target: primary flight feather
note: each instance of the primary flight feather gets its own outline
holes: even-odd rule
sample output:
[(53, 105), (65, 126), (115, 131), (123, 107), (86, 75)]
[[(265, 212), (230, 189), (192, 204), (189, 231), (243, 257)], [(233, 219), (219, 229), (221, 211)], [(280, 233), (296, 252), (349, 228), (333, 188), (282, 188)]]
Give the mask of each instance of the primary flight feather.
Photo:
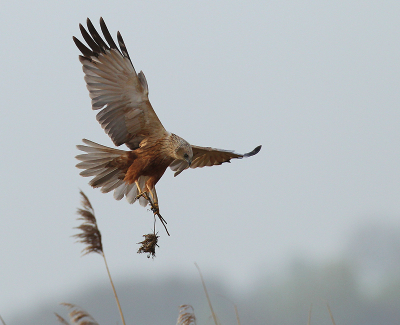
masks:
[(87, 30), (80, 24), (80, 30), (87, 46), (73, 36), (74, 42), (82, 54), (78, 57), (82, 64), (93, 110), (99, 110), (96, 116), (97, 120), (116, 146), (124, 144), (131, 150), (127, 151), (111, 148), (83, 139), (84, 145), (76, 146), (85, 153), (75, 157), (82, 162), (77, 164), (78, 168), (85, 169), (79, 174), (94, 177), (89, 183), (92, 187), (100, 187), (102, 192), (106, 193), (114, 190), (115, 199), (120, 200), (125, 196), (129, 203), (134, 203), (138, 198), (141, 205), (146, 206), (149, 201), (154, 211), (161, 219), (155, 186), (169, 166), (174, 172), (176, 176), (186, 169), (208, 166), (219, 165), (234, 158), (241, 158), (253, 156), (260, 151), (261, 146), (246, 154), (238, 154), (232, 151), (190, 145), (187, 141), (172, 133), (166, 131), (151, 105), (148, 98), (148, 84), (142, 71), (137, 73), (131, 61), (121, 34), (117, 33), (118, 47), (111, 36), (103, 19), (100, 17), (100, 26), (105, 40), (100, 36), (89, 19), (87, 19)]

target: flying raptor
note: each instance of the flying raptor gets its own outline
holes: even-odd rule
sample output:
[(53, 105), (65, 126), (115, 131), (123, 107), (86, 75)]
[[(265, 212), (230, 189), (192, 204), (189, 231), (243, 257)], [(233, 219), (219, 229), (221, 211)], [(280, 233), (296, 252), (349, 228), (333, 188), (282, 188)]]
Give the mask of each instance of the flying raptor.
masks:
[(97, 120), (116, 146), (126, 145), (131, 151), (118, 150), (101, 145), (85, 139), (82, 140), (85, 145), (77, 145), (78, 149), (86, 153), (76, 156), (81, 162), (76, 166), (83, 170), (80, 175), (94, 178), (88, 183), (95, 188), (99, 187), (104, 194), (114, 190), (114, 198), (120, 200), (125, 196), (129, 203), (133, 203), (137, 200), (145, 207), (149, 201), (154, 214), (159, 217), (165, 227), (164, 221), (159, 212), (159, 206), (155, 186), (169, 166), (174, 172), (176, 176), (186, 169), (217, 165), (227, 162), (234, 158), (241, 158), (253, 156), (260, 151), (261, 146), (246, 154), (240, 154), (230, 151), (192, 145), (182, 138), (166, 130), (157, 116), (149, 101), (148, 94), (148, 84), (142, 71), (136, 73), (120, 33), (117, 33), (118, 47), (111, 36), (103, 19), (100, 17), (100, 25), (105, 41), (98, 33), (89, 19), (87, 19), (87, 30), (80, 24), (80, 30), (87, 46), (73, 36), (74, 42), (82, 54), (78, 57), (82, 64), (93, 110), (100, 110), (96, 116)]

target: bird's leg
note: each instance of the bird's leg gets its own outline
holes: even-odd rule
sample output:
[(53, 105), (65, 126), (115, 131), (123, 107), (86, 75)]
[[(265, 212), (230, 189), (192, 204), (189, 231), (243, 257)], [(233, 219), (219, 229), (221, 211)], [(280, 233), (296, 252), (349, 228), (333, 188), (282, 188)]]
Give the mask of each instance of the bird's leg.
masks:
[(151, 188), (153, 189), (148, 188), (150, 195), (152, 199), (153, 204), (152, 205), (152, 210), (154, 214), (159, 214), (159, 209), (157, 193), (156, 192), (155, 187)]
[[(151, 188), (147, 187), (148, 191), (142, 191), (142, 189), (141, 189), (138, 181), (134, 181), (138, 189), (139, 194), (136, 197), (137, 200), (141, 197), (143, 197), (150, 203), (152, 212), (153, 212), (155, 217), (156, 215), (160, 220), (160, 221), (163, 225), (169, 237), (170, 235), (166, 226), (167, 223), (165, 219), (160, 215), (157, 195), (155, 189), (155, 187)], [(149, 192), (151, 197), (152, 198), (149, 197), (148, 193)]]
[(138, 182), (139, 181), (135, 181), (135, 183), (137, 187), (139, 193), (136, 197), (136, 200), (140, 198), (140, 197), (144, 197), (145, 199), (151, 203), (149, 198), (147, 194), (147, 192), (142, 192), (142, 191)]
[(140, 199), (138, 198), (143, 197), (150, 203), (151, 207), (151, 209), (155, 214), (159, 213), (158, 204), (156, 203), (154, 203), (154, 200), (153, 195), (151, 195), (153, 199), (153, 201), (152, 201), (148, 195), (147, 191), (142, 191), (142, 190), (139, 185), (138, 181), (135, 182), (135, 183), (138, 189), (139, 194), (136, 197), (136, 199)]
[(151, 189), (148, 185), (147, 187), (149, 194), (150, 192), (151, 199), (151, 201), (149, 197), (149, 201), (151, 205), (151, 209), (155, 216), (157, 215), (164, 227), (168, 235), (169, 237), (170, 235), (166, 226), (167, 223), (165, 219), (160, 215), (159, 210), (158, 200), (156, 191), (154, 185)]

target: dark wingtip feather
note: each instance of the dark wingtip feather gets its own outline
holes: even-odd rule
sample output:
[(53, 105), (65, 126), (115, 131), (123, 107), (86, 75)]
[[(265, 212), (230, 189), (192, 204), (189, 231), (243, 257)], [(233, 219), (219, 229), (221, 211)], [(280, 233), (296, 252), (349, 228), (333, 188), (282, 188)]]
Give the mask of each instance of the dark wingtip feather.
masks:
[(79, 27), (82, 35), (86, 42), (92, 50), (96, 56), (102, 51), (101, 49), (88, 33), (82, 24), (79, 24)]
[(117, 35), (117, 37), (119, 45), (124, 56), (128, 58), (130, 61), (130, 58), (127, 50), (123, 39), (121, 34), (118, 30)]
[(100, 19), (100, 26), (103, 34), (110, 47), (110, 48), (118, 50), (118, 48), (111, 35), (105, 23), (103, 18), (101, 16)]
[(244, 158), (245, 156), (245, 158), (253, 156), (257, 154), (261, 149), (262, 145), (257, 146), (254, 150), (253, 150), (250, 152), (243, 155)]
[(91, 56), (95, 56), (95, 54), (88, 48), (78, 39), (74, 36), (73, 35), (73, 40), (76, 45), (81, 52), (84, 56), (90, 58)]
[(105, 50), (109, 50), (109, 48), (108, 46), (100, 36), (92, 23), (88, 17), (87, 19), (87, 24), (88, 30), (90, 33), (94, 41), (95, 41), (102, 51), (103, 52), (105, 52)]

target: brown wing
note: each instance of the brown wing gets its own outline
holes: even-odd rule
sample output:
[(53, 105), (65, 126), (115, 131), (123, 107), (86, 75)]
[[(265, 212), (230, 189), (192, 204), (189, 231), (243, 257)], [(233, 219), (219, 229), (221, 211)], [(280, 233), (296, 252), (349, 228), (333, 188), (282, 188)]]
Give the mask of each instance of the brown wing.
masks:
[(150, 104), (148, 97), (148, 88), (146, 79), (142, 71), (138, 75), (133, 66), (120, 33), (118, 32), (117, 37), (120, 49), (116, 45), (109, 32), (103, 19), (100, 17), (100, 24), (104, 37), (108, 44), (100, 36), (89, 19), (87, 19), (88, 33), (80, 23), (80, 29), (83, 37), (90, 48), (81, 43), (77, 38), (73, 37), (75, 43), (83, 55), (78, 58), (82, 64), (86, 82), (92, 102), (92, 110), (100, 110), (96, 117), (105, 131), (117, 147), (125, 143), (132, 150), (137, 148), (142, 140), (149, 137), (157, 139), (164, 137), (167, 133)]
[[(189, 168), (200, 168), (206, 166), (220, 165), (226, 162), (230, 162), (231, 159), (238, 158), (238, 159), (245, 158), (252, 156), (258, 153), (261, 149), (261, 145), (257, 147), (252, 151), (248, 153), (244, 154), (239, 154), (232, 151), (225, 150), (208, 147), (201, 147), (192, 145), (193, 157), (192, 162)], [(182, 160), (175, 160), (171, 163), (170, 168), (175, 171), (174, 176), (178, 176), (181, 172), (189, 167), (187, 162)]]

